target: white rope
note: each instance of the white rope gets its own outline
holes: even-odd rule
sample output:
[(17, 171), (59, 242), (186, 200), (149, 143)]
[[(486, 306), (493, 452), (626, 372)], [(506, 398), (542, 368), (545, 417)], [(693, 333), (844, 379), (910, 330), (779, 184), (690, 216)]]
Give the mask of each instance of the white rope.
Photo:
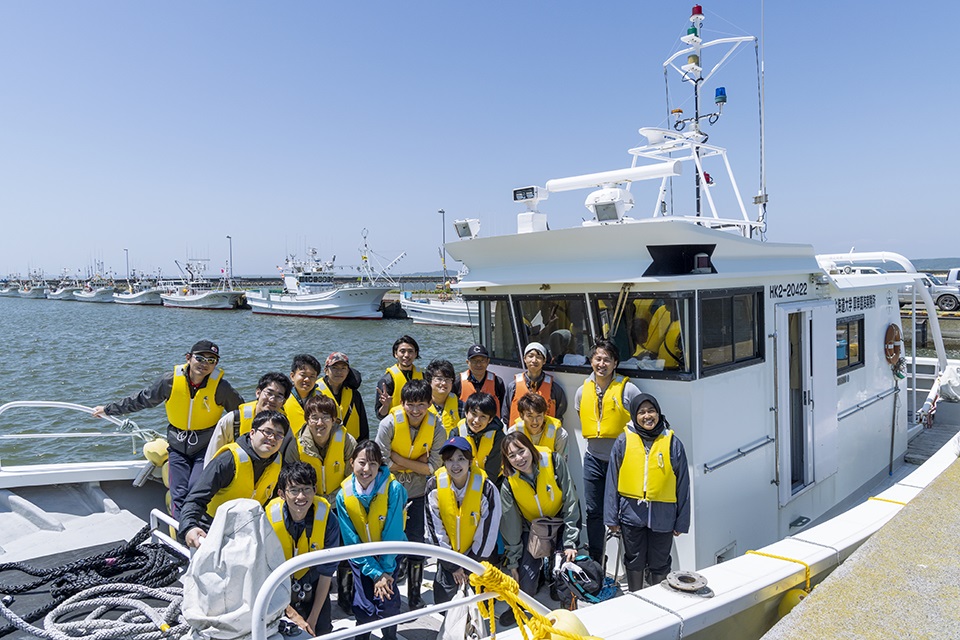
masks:
[[(189, 629), (181, 614), (182, 589), (174, 587), (162, 588), (152, 588), (130, 583), (106, 584), (85, 590), (69, 598), (46, 615), (43, 628), (32, 626), (0, 603), (0, 612), (19, 629), (34, 636), (50, 640), (73, 640), (77, 638), (88, 640), (150, 640), (173, 639), (182, 637)], [(157, 609), (143, 602), (142, 597), (169, 602), (165, 608)], [(110, 612), (124, 611), (121, 615), (112, 619), (101, 617)], [(70, 621), (59, 621), (67, 617)]]

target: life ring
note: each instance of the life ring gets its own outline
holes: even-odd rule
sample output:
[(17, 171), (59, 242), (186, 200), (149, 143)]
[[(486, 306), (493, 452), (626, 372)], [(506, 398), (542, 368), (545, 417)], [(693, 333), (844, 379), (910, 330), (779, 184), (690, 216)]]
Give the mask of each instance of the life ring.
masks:
[(902, 334), (900, 326), (895, 323), (891, 323), (886, 330), (884, 341), (884, 352), (887, 363), (893, 365), (899, 361), (901, 356), (901, 348)]

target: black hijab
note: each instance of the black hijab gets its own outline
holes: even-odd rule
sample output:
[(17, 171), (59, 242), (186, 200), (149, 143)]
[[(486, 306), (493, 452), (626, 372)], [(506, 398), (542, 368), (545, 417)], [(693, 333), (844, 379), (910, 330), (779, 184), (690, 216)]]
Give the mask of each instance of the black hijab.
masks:
[[(632, 399), (629, 409), (632, 423), (635, 431), (642, 439), (652, 441), (658, 437), (669, 425), (665, 417), (662, 412), (659, 404), (655, 397), (649, 394), (642, 393)], [(636, 417), (641, 404), (646, 401), (651, 403), (659, 415), (659, 419), (655, 427), (649, 431), (640, 426)]]

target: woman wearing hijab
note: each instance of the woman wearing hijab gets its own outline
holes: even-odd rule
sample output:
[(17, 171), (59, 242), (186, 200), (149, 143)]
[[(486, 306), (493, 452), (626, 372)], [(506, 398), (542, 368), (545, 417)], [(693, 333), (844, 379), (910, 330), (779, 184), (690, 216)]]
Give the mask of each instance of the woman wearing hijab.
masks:
[(613, 445), (606, 479), (604, 523), (613, 532), (620, 532), (629, 589), (635, 591), (643, 588), (645, 571), (650, 585), (660, 583), (671, 570), (672, 538), (690, 530), (689, 474), (683, 445), (672, 431), (655, 398), (648, 394), (641, 394), (632, 399), (630, 406), (631, 421)]

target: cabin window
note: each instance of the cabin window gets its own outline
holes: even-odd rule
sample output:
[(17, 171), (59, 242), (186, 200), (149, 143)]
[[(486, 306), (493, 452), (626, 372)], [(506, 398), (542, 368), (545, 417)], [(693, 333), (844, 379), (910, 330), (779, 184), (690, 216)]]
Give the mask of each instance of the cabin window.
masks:
[(513, 363), (520, 360), (519, 352), (511, 321), (509, 303), (507, 297), (485, 297), (479, 299), (480, 333), (480, 342), (487, 347), (493, 360), (509, 362)]
[(593, 341), (585, 295), (546, 295), (548, 296), (513, 297), (520, 344), (525, 345), (531, 342), (541, 342), (548, 351), (547, 366), (552, 368), (573, 367), (589, 367), (588, 356)]
[(701, 292), (700, 307), (700, 364), (703, 375), (709, 375), (760, 361), (763, 357), (761, 334), (762, 320), (761, 289), (753, 290), (719, 291)]
[(607, 294), (590, 296), (595, 305), (598, 334), (614, 342), (619, 347), (621, 359), (619, 369), (631, 372), (631, 376), (642, 371), (642, 377), (671, 377), (675, 374), (688, 374), (692, 371), (691, 352), (692, 336), (691, 325), (693, 293), (637, 294), (622, 299), (618, 294)]
[(836, 343), (837, 373), (840, 374), (864, 366), (862, 341), (864, 321), (863, 315), (853, 317), (838, 319), (836, 329)]

